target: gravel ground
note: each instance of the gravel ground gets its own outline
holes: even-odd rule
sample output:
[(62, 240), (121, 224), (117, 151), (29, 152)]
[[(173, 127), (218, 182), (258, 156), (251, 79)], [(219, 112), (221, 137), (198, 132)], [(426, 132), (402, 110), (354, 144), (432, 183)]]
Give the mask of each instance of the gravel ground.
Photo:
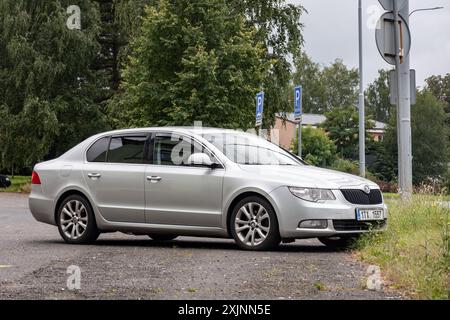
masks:
[[(237, 299), (403, 299), (402, 294), (387, 289), (378, 292), (364, 289), (367, 266), (356, 261), (350, 253), (330, 250), (315, 240), (304, 240), (282, 245), (274, 252), (247, 252), (239, 250), (232, 240), (182, 237), (166, 242), (155, 242), (146, 237), (130, 236), (118, 233), (101, 235), (95, 245), (81, 246), (66, 245), (61, 239), (56, 228), (36, 222), (29, 213), (26, 195), (0, 193), (0, 299)], [(67, 268), (73, 264), (81, 269), (81, 289), (69, 290), (66, 284), (68, 279)]]

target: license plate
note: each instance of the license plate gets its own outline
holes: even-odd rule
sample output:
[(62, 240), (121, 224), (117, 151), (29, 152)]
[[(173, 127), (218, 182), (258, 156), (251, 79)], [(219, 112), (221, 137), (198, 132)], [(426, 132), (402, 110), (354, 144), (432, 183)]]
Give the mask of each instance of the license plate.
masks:
[(384, 220), (384, 210), (380, 209), (357, 209), (356, 212), (356, 217), (358, 221), (371, 221)]

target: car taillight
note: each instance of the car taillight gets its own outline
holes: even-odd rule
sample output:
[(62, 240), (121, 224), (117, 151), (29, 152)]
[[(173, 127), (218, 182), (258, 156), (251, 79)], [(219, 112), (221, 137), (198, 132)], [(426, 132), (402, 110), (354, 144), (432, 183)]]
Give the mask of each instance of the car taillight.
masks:
[(32, 173), (31, 183), (33, 184), (40, 185), (41, 183), (39, 175), (34, 171)]

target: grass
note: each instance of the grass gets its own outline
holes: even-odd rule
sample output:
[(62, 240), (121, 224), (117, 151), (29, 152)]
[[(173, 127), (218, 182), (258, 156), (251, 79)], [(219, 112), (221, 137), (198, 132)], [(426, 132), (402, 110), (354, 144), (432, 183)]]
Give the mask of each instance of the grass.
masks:
[(17, 192), (26, 193), (30, 192), (30, 189), (31, 177), (27, 176), (14, 176), (14, 178), (10, 177), (12, 183), (10, 187), (3, 189), (0, 188), (0, 192)]
[[(446, 201), (450, 201), (450, 195), (443, 195), (445, 196), (439, 195), (420, 195), (421, 198), (428, 198), (429, 200), (433, 200), (438, 201), (436, 200)], [(384, 199), (387, 200), (397, 200), (401, 198), (399, 193), (383, 193)]]
[(399, 200), (388, 200), (389, 212), (389, 224), (388, 229), (385, 233), (368, 235), (360, 239), (357, 244), (357, 254), (361, 260), (381, 267), (383, 277), (413, 298), (420, 299), (449, 299), (449, 276), (450, 266), (449, 243), (449, 210), (441, 205), (440, 201), (445, 201), (444, 197), (424, 195), (414, 195), (412, 202), (403, 202)]

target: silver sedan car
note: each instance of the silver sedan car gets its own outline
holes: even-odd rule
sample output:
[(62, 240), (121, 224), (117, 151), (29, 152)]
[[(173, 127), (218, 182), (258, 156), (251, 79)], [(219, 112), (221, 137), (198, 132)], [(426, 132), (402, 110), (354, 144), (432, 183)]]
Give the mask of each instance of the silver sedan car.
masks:
[(387, 211), (379, 187), (371, 181), (356, 176), (311, 166), (289, 152), (264, 139), (252, 134), (224, 129), (165, 127), (112, 131), (90, 137), (56, 159), (36, 164), (32, 176), (32, 191), (29, 197), (29, 208), (37, 221), (57, 226), (63, 239), (70, 244), (92, 243), (101, 233), (114, 232), (148, 236), (157, 241), (170, 240), (182, 235), (191, 236), (233, 238), (240, 248), (252, 250), (269, 250), (282, 242), (291, 242), (296, 239), (317, 238), (327, 246), (343, 246), (362, 233), (383, 231), (386, 227)]

